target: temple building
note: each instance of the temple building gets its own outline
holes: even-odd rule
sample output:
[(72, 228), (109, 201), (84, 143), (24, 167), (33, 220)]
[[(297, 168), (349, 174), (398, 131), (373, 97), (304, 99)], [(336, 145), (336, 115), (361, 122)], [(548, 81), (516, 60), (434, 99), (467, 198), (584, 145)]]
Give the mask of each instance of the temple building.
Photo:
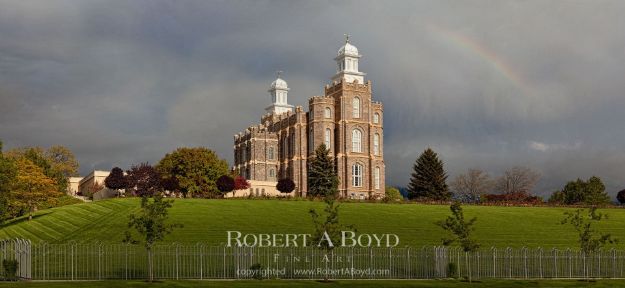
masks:
[(339, 178), (339, 192), (341, 197), (355, 199), (378, 198), (384, 196), (385, 180), (385, 169), (383, 149), (383, 104), (372, 99), (372, 85), (370, 80), (365, 81), (365, 73), (359, 71), (359, 62), (362, 56), (354, 45), (346, 38), (345, 44), (338, 50), (338, 54), (335, 58), (337, 70), (330, 83), (325, 86), (325, 94), (321, 96), (314, 96), (309, 99), (307, 112), (300, 106), (294, 107), (288, 103), (289, 86), (279, 73), (276, 80), (271, 83), (269, 91), (271, 101), (259, 124), (250, 127), (234, 136), (234, 169), (252, 183), (250, 194), (265, 195), (262, 191), (254, 191), (255, 183), (268, 187), (282, 178), (291, 178), (296, 184), (295, 196), (305, 197), (308, 191), (307, 180), (308, 159), (314, 156), (315, 149), (323, 143), (329, 148), (330, 154), (334, 157)]

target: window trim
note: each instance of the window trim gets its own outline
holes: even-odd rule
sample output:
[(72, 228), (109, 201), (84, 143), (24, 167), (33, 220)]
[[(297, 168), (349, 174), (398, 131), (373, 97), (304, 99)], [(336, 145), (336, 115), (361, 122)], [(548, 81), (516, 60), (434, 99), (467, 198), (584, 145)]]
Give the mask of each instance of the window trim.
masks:
[(373, 151), (375, 156), (379, 156), (380, 154), (380, 134), (376, 133), (374, 134), (373, 143)]
[(332, 111), (330, 107), (326, 107), (324, 110), (324, 117), (325, 119), (329, 119), (332, 118)]
[[(350, 152), (357, 153), (362, 153), (362, 134), (363, 134), (361, 130), (357, 128), (354, 128), (352, 131), (352, 151)], [(359, 136), (357, 137), (356, 138), (356, 133)]]
[(376, 166), (374, 169), (374, 188), (377, 190), (381, 189), (380, 188), (380, 172), (381, 170), (379, 166)]
[(361, 99), (357, 96), (352, 99), (352, 118), (357, 119), (359, 119), (361, 116)]
[(330, 149), (331, 147), (331, 136), (332, 132), (330, 128), (326, 128), (325, 130), (324, 137), (324, 143), (326, 147), (326, 149)]
[(363, 187), (364, 171), (364, 167), (362, 164), (358, 163), (354, 163), (352, 166), (352, 187)]

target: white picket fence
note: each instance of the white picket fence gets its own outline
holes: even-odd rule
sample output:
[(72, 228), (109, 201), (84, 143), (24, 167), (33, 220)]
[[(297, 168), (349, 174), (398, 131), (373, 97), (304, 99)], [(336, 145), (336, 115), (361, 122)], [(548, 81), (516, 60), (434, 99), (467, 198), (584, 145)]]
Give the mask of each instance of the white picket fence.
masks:
[[(247, 279), (256, 277), (290, 279), (318, 279), (326, 277), (333, 279), (436, 279), (454, 277), (478, 279), (491, 278), (522, 279), (566, 278), (623, 278), (625, 267), (625, 250), (604, 250), (587, 255), (575, 250), (512, 248), (499, 249), (495, 248), (485, 249), (472, 253), (466, 253), (459, 249), (447, 247), (357, 248), (336, 248), (330, 253), (310, 247), (264, 248), (241, 248), (205, 245), (201, 243), (191, 244), (174, 243), (166, 245), (157, 245), (153, 247), (155, 279)], [(71, 242), (62, 244), (32, 243), (27, 240), (0, 240), (0, 259), (17, 259), (19, 263), (18, 276), (25, 279), (43, 280), (147, 279), (147, 254), (144, 246), (125, 244), (95, 243), (88, 244)]]

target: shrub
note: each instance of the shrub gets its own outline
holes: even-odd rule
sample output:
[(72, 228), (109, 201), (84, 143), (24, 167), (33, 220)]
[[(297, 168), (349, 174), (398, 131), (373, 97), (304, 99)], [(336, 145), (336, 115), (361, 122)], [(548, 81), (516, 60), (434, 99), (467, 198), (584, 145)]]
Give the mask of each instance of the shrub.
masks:
[(493, 203), (508, 204), (516, 204), (537, 205), (542, 204), (543, 201), (541, 197), (530, 195), (526, 193), (520, 192), (515, 193), (501, 194), (487, 194), (482, 198), (486, 201), (483, 202)]
[(243, 176), (236, 176), (235, 179), (235, 190), (242, 190), (249, 189), (251, 185), (250, 184)]
[(253, 271), (253, 278), (257, 280), (262, 280), (264, 275), (262, 274), (263, 270), (262, 272), (263, 266), (259, 263), (257, 263), (250, 266), (250, 270)]
[(453, 262), (449, 262), (447, 266), (447, 276), (450, 278), (457, 278), (457, 274), (458, 270), (457, 264)]
[(220, 192), (225, 193), (233, 191), (235, 188), (235, 180), (231, 177), (227, 175), (222, 175), (224, 176), (219, 177), (216, 182), (217, 187)]
[(292, 192), (295, 188), (295, 184), (292, 180), (288, 178), (284, 178), (279, 180), (276, 186), (276, 189), (282, 193), (288, 193)]
[(2, 263), (5, 273), (5, 279), (8, 280), (13, 281), (17, 280), (18, 261), (17, 260), (13, 260), (5, 259)]
[(618, 192), (617, 196), (617, 200), (618, 200), (620, 204), (625, 204), (625, 189), (624, 189), (619, 192)]

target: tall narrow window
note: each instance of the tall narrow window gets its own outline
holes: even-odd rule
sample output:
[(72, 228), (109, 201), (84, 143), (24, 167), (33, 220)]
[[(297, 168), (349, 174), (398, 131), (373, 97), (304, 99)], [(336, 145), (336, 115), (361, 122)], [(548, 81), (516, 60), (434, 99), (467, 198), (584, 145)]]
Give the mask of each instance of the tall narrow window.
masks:
[(379, 134), (375, 133), (377, 134), (374, 134), (373, 143), (373, 150), (375, 156), (379, 155)]
[(353, 118), (360, 118), (360, 98), (356, 97), (353, 100), (352, 114)]
[(355, 128), (352, 132), (352, 152), (355, 152), (359, 153), (362, 151), (361, 146), (362, 133), (360, 130), (356, 129)]
[(270, 169), (268, 174), (269, 178), (275, 178), (275, 170), (272, 168)]
[(328, 107), (326, 107), (324, 113), (324, 117), (327, 118), (331, 118), (331, 109)]
[(283, 158), (287, 158), (288, 156), (288, 148), (289, 150), (288, 144), (288, 140), (286, 136), (283, 138), (282, 149), (283, 153)]
[(373, 117), (373, 122), (374, 124), (378, 124), (379, 122), (379, 115), (380, 117), (379, 113), (375, 113)]
[(327, 149), (330, 149), (331, 145), (331, 129), (327, 128), (325, 131), (325, 145)]
[(308, 143), (308, 148), (309, 154), (312, 154), (315, 149), (314, 144), (314, 133), (312, 127), (309, 132)]
[(362, 187), (363, 172), (363, 168), (362, 165), (358, 164), (354, 164), (353, 166), (352, 164), (352, 186), (355, 187)]
[(375, 189), (380, 189), (380, 169), (379, 167), (375, 167), (374, 174), (374, 183)]
[(273, 160), (274, 158), (274, 149), (273, 147), (269, 147), (268, 150), (267, 154), (267, 158), (270, 160)]

